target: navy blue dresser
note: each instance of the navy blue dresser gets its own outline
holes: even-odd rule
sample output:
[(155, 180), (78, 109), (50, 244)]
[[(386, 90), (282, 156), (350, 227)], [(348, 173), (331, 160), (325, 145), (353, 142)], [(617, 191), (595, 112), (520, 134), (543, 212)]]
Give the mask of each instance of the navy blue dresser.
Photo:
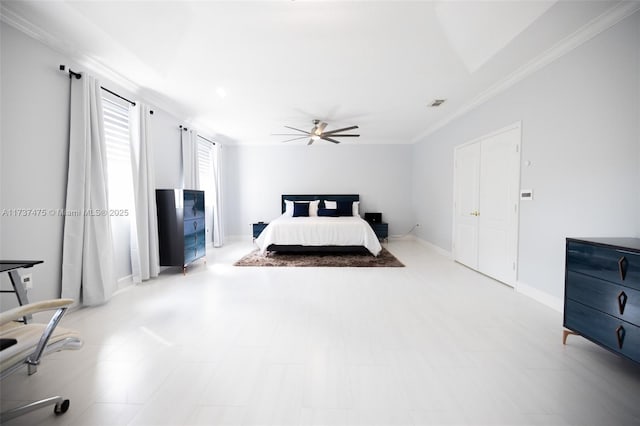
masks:
[(564, 308), (564, 327), (569, 330), (564, 332), (563, 340), (564, 344), (568, 334), (578, 334), (607, 349), (640, 363), (640, 238), (607, 238), (577, 239), (567, 238), (566, 243), (565, 291)]
[(206, 255), (206, 239), (204, 191), (194, 190), (168, 189), (157, 189), (156, 193), (159, 245), (160, 265), (182, 267), (185, 273), (187, 265)]

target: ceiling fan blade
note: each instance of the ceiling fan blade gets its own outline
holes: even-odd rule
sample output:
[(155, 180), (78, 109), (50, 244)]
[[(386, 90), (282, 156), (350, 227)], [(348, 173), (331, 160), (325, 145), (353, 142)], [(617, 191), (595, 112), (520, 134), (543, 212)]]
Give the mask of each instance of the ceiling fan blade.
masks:
[(323, 133), (327, 135), (332, 135), (338, 133), (342, 131), (346, 131), (355, 129), (360, 128), (357, 126), (352, 126), (348, 127), (334, 130), (331, 130), (329, 131)]
[(284, 127), (294, 130), (301, 132), (308, 135), (310, 134), (310, 132), (303, 130), (295, 128), (288, 126), (284, 126)]
[(311, 145), (314, 141), (314, 140), (312, 137), (307, 144), (307, 145)]
[[(361, 135), (357, 134), (330, 134), (327, 136), (336, 137), (358, 137)], [(327, 135), (325, 132), (324, 135)]]
[(340, 141), (333, 139), (324, 135), (320, 136), (321, 139), (337, 144), (341, 143), (340, 142)]
[(302, 136), (298, 137), (282, 141), (280, 142), (284, 143), (287, 142), (294, 141), (302, 139), (305, 139), (309, 136)]
[(326, 128), (327, 124), (326, 122), (321, 122), (318, 127), (320, 135), (321, 134), (323, 133), (325, 128)]
[(301, 135), (297, 133), (295, 134), (290, 134), (292, 133), (286, 134), (280, 134), (272, 133), (269, 135), (274, 136), (296, 136), (307, 137), (307, 135)]

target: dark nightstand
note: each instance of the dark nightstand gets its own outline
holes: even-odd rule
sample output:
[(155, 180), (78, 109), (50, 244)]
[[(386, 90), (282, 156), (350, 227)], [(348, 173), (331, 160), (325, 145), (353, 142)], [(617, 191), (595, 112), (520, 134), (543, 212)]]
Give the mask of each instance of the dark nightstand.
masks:
[(375, 223), (369, 222), (369, 223), (379, 240), (388, 240), (388, 223)]
[(258, 223), (253, 223), (252, 226), (253, 239), (256, 239), (261, 233), (268, 224), (269, 223), (260, 222)]

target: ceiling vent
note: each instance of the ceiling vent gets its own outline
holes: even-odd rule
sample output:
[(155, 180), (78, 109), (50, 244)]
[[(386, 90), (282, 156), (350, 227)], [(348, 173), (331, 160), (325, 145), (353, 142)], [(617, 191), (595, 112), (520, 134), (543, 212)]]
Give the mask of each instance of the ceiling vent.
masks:
[(444, 103), (446, 99), (436, 99), (428, 106), (433, 107), (438, 107)]

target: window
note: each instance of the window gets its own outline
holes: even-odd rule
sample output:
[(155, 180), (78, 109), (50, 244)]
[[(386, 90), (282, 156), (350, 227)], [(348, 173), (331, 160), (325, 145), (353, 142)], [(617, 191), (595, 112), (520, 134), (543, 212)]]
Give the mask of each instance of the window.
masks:
[(200, 189), (205, 191), (205, 204), (211, 207), (214, 203), (215, 198), (214, 193), (213, 157), (214, 153), (213, 144), (210, 142), (198, 136), (198, 165)]
[(123, 105), (105, 96), (103, 99), (104, 124), (107, 164), (109, 205), (110, 209), (129, 209), (129, 213), (133, 204), (133, 183), (131, 167), (129, 123), (129, 104)]
[(109, 209), (113, 212), (110, 217), (116, 274), (119, 280), (131, 275), (132, 271), (131, 258), (131, 227), (134, 214), (134, 206), (133, 183), (130, 146), (129, 104), (111, 97), (103, 92), (103, 103), (104, 125), (107, 165), (107, 181)]

